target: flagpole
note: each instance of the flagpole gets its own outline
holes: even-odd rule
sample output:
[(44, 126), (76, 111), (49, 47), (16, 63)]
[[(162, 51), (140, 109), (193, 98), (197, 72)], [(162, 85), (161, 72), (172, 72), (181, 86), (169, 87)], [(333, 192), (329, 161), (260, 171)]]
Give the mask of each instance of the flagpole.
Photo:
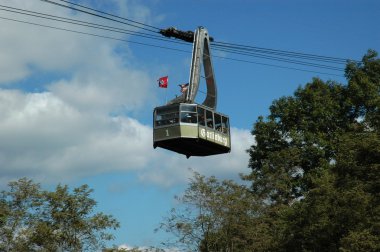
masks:
[(169, 77), (167, 77), (166, 82), (167, 80), (166, 84), (165, 95), (165, 106), (167, 103), (167, 91), (168, 87)]
[(167, 89), (169, 88), (166, 88), (165, 91), (165, 106), (167, 103)]
[(168, 80), (168, 76), (163, 76), (165, 77), (162, 77), (158, 79), (158, 83), (160, 88), (163, 88), (167, 89), (165, 91), (165, 105), (167, 102), (167, 96)]

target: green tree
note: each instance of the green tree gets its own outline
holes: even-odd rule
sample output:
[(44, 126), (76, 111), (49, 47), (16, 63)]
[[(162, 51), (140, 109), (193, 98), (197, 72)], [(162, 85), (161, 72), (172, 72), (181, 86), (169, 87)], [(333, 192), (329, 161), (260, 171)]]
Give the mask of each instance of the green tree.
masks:
[(245, 179), (253, 181), (252, 186), (254, 193), (260, 196), (263, 201), (273, 204), (288, 204), (300, 197), (314, 187), (313, 176), (319, 173), (322, 167), (334, 159), (336, 145), (342, 133), (354, 126), (357, 116), (353, 114), (346, 98), (347, 90), (341, 85), (330, 81), (326, 83), (319, 79), (315, 79), (303, 88), (298, 88), (293, 97), (284, 97), (274, 101), (270, 109), (271, 113), (265, 121), (262, 116), (258, 119), (252, 132), (256, 140), (256, 144), (251, 147), (249, 165), (253, 172)]
[[(255, 219), (254, 217), (259, 210), (250, 191), (245, 186), (237, 184), (229, 180), (220, 181), (213, 177), (206, 178), (198, 173), (195, 173), (182, 197), (175, 197), (180, 205), (172, 210), (170, 214), (161, 225), (162, 229), (175, 235), (177, 239), (173, 242), (165, 244), (170, 247), (179, 247), (180, 245), (187, 251), (195, 251), (197, 250), (206, 252), (215, 251), (255, 251), (252, 246), (259, 236), (264, 234), (253, 233), (250, 227), (254, 225), (265, 225), (258, 223), (254, 223)], [(260, 246), (268, 246), (268, 244), (260, 244)]]
[(375, 52), (369, 51), (360, 63), (348, 63), (345, 73), (349, 84), (345, 86), (331, 81), (325, 82), (317, 78), (297, 90), (293, 96), (281, 98), (273, 102), (270, 108), (270, 115), (265, 119), (261, 116), (254, 126), (252, 133), (255, 137), (257, 143), (249, 149), (251, 174), (244, 179), (252, 181), (252, 190), (266, 209), (259, 218), (268, 220), (271, 224), (273, 239), (279, 242), (273, 251), (380, 251), (380, 221), (380, 143), (379, 139), (380, 111), (380, 62)]
[(350, 134), (341, 138), (334, 165), (327, 167), (315, 180), (317, 186), (309, 191), (303, 200), (296, 202), (285, 210), (280, 217), (285, 225), (285, 230), (282, 236), (282, 244), (285, 250), (300, 251), (380, 251), (380, 204), (379, 200), (380, 166), (380, 139), (378, 134), (369, 133), (357, 135)]
[(92, 190), (86, 185), (76, 188), (71, 192), (67, 186), (58, 185), (54, 191), (48, 191), (42, 190), (39, 184), (33, 183), (33, 181), (25, 178), (9, 183), (9, 190), (0, 192), (0, 200), (2, 207), (0, 213), (0, 251), (55, 251), (59, 250), (68, 251), (93, 251), (103, 246), (104, 241), (113, 239), (113, 236), (106, 232), (108, 228), (115, 229), (119, 227), (119, 223), (110, 215), (106, 215), (102, 213), (93, 213), (96, 202), (90, 196)]

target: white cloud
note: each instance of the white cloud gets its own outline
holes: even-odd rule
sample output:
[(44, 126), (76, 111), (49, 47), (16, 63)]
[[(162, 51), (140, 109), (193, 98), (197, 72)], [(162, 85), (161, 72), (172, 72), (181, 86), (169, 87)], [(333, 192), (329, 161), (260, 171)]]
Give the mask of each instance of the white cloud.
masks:
[[(90, 46), (90, 38), (71, 33), (54, 30), (15, 22), (7, 20), (1, 20), (0, 31), (2, 35), (0, 42), (0, 48), (2, 57), (0, 69), (0, 82), (16, 81), (26, 77), (32, 72), (30, 68), (36, 68), (48, 71), (58, 70), (63, 71), (74, 68), (84, 63), (85, 55), (88, 54), (88, 50), (95, 49), (94, 45)], [(70, 17), (67, 10), (61, 10), (51, 5), (38, 2), (16, 0), (14, 1), (8, 1), (6, 5), (22, 9), (32, 10), (55, 15)], [(34, 18), (23, 15), (1, 11), (1, 16), (12, 19), (55, 26), (65, 28), (70, 26), (42, 19)]]
[(49, 86), (49, 90), (70, 104), (82, 110), (100, 112), (105, 112), (110, 111), (118, 107), (131, 111), (141, 107), (144, 103), (146, 105), (148, 101), (152, 99), (152, 94), (148, 91), (151, 86), (152, 81), (145, 73), (141, 71), (123, 68), (114, 58), (109, 58), (110, 52), (103, 52), (103, 58), (108, 59), (108, 62), (103, 61), (98, 63), (100, 66), (90, 70), (84, 70), (74, 75), (71, 80), (61, 80)]
[(0, 106), (2, 110), (0, 121), (0, 150), (1, 176), (6, 176), (22, 174), (31, 176), (35, 175), (60, 179), (65, 177), (70, 178), (112, 170), (118, 170), (141, 169), (147, 163), (145, 154), (150, 148), (149, 144), (151, 133), (151, 129), (130, 118), (114, 118), (103, 115), (86, 114), (65, 103), (51, 93), (24, 94), (18, 91), (0, 90)]

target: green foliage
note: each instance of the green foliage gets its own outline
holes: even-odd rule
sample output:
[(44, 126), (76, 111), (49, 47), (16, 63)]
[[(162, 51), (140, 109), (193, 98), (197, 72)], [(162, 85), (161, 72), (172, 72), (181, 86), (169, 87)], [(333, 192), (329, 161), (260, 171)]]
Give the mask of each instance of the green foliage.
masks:
[(341, 246), (339, 251), (344, 252), (351, 252), (372, 251), (380, 251), (380, 237), (377, 233), (377, 235), (373, 235), (373, 234), (370, 230), (364, 229), (366, 230), (358, 231), (350, 231), (347, 236), (343, 237), (341, 241)]
[(113, 236), (104, 231), (110, 228), (116, 229), (120, 225), (112, 216), (101, 213), (93, 214), (93, 209), (97, 203), (90, 196), (92, 190), (86, 185), (76, 188), (71, 193), (67, 186), (58, 185), (55, 191), (50, 192), (41, 189), (40, 185), (32, 182), (34, 181), (24, 178), (17, 181), (9, 183), (9, 191), (1, 191), (0, 200), (2, 206), (0, 214), (1, 219), (0, 238), (0, 251), (55, 251), (59, 250), (68, 251), (92, 251), (102, 246), (104, 241), (113, 239)]
[(359, 116), (363, 117), (366, 126), (379, 130), (380, 124), (380, 113), (379, 109), (380, 105), (380, 99), (379, 95), (380, 89), (380, 66), (379, 61), (377, 58), (377, 52), (370, 50), (363, 58), (362, 62), (357, 64), (352, 62), (347, 65), (346, 70), (346, 76), (349, 80), (349, 84), (348, 88), (349, 92), (349, 97), (355, 111)]
[[(207, 178), (195, 172), (194, 176), (183, 196), (176, 198), (180, 205), (177, 209), (172, 209), (169, 217), (162, 223), (161, 228), (176, 235), (177, 239), (173, 243), (169, 242), (165, 244), (170, 247), (178, 247), (181, 243), (186, 251), (242, 251), (248, 249), (248, 251), (255, 251), (250, 249), (259, 234), (251, 232), (249, 227), (259, 223), (253, 223), (254, 217), (259, 210), (251, 194), (246, 187), (237, 184), (229, 180), (219, 181), (214, 177)], [(266, 244), (261, 244), (261, 246), (269, 246)]]
[(304, 88), (299, 88), (295, 93), (294, 97), (285, 97), (275, 101), (271, 107), (271, 114), (266, 121), (260, 117), (252, 132), (257, 142), (249, 151), (251, 157), (249, 165), (252, 169), (252, 173), (246, 179), (254, 181), (252, 188), (256, 194), (260, 195), (263, 201), (268, 201), (272, 203), (287, 204), (296, 199), (315, 186), (312, 180), (313, 175), (319, 172), (318, 168), (331, 161), (334, 156), (334, 147), (340, 136), (341, 132), (348, 130), (355, 121), (355, 115), (350, 114), (350, 108), (345, 100), (345, 91), (342, 85), (331, 82), (325, 83), (318, 79), (314, 79), (312, 83), (307, 84)]
[(346, 70), (349, 85), (343, 86), (334, 82), (324, 82), (318, 79), (297, 90), (293, 97), (285, 97), (273, 102), (271, 113), (266, 120), (260, 117), (251, 133), (255, 135), (257, 143), (249, 149), (251, 174), (244, 179), (252, 181), (252, 189), (267, 208), (259, 219), (269, 219), (272, 224), (273, 239), (279, 241), (274, 251), (379, 251), (378, 243), (380, 235), (380, 142), (379, 121), (380, 93), (380, 62), (375, 52), (369, 51), (360, 64), (348, 63)]

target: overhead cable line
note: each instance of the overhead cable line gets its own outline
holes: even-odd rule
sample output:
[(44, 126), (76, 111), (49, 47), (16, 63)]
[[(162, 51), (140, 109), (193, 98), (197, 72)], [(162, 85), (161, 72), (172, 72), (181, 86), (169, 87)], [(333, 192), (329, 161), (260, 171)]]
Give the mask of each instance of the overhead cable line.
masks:
[[(252, 51), (259, 52), (267, 54), (274, 54), (280, 56), (285, 56), (289, 57), (300, 58), (309, 60), (322, 61), (334, 63), (346, 64), (349, 59), (345, 59), (341, 58), (325, 56), (296, 52), (257, 47), (245, 45), (241, 45), (233, 43), (229, 43), (217, 41), (211, 41), (212, 46), (218, 47), (224, 49), (232, 49), (240, 51), (240, 50), (247, 51)], [(65, 0), (56, 0), (58, 1), (83, 8), (84, 9), (103, 14), (109, 16), (135, 23), (140, 25), (152, 28), (157, 30), (156, 32), (160, 31), (161, 29), (157, 27), (149, 25), (129, 19), (112, 14), (102, 11), (69, 1)], [(65, 5), (60, 4), (49, 0), (40, 0), (42, 1), (68, 8), (72, 9), (92, 15), (94, 13), (89, 13), (85, 11)], [(103, 16), (100, 17), (108, 19)]]
[(295, 60), (287, 58), (278, 57), (265, 55), (259, 53), (245, 52), (233, 51), (235, 50), (222, 49), (214, 48), (214, 51), (219, 51), (232, 53), (242, 55), (271, 60), (277, 61), (290, 63), (299, 65), (308, 66), (314, 67), (327, 69), (331, 70), (342, 71), (345, 69), (343, 68), (320, 64), (304, 61)]
[(27, 10), (8, 6), (0, 5), (0, 10), (19, 14), (24, 15), (45, 19), (61, 22), (71, 24), (88, 27), (102, 30), (109, 31), (126, 34), (137, 36), (164, 41), (167, 41), (173, 43), (182, 44), (186, 44), (188, 43), (178, 41), (170, 40), (161, 36), (157, 35), (140, 32), (126, 29), (99, 24), (70, 18), (62, 17), (39, 12), (31, 11)]
[[(258, 58), (263, 58), (271, 60), (279, 61), (306, 66), (319, 67), (332, 70), (342, 71), (344, 69), (332, 66), (329, 66), (291, 59), (285, 59), (281, 57), (294, 58), (310, 61), (318, 61), (326, 63), (339, 64), (345, 65), (349, 59), (344, 59), (335, 57), (323, 56), (312, 54), (303, 53), (280, 50), (258, 47), (237, 44), (222, 42), (212, 42), (212, 46), (219, 48), (220, 51), (228, 51), (231, 53), (255, 57)], [(86, 9), (95, 12), (125, 20), (129, 22), (136, 23), (140, 25), (145, 26), (156, 29), (158, 31), (147, 30), (157, 33), (161, 33), (162, 29), (149, 25), (139, 22), (128, 19), (82, 5), (74, 3), (70, 1), (64, 0), (57, 0), (59, 1)], [(113, 19), (82, 10), (69, 6), (57, 3), (50, 0), (40, 0), (52, 4), (82, 12), (99, 17), (118, 22), (118, 21)], [(259, 54), (268, 54), (280, 56), (280, 57), (264, 56)], [(166, 41), (176, 41), (175, 43), (180, 42), (177, 40), (170, 39)], [(258, 54), (252, 54), (252, 52), (260, 53)], [(351, 61), (358, 62), (360, 61), (351, 60)]]
[[(115, 32), (120, 33), (127, 34), (153, 39), (171, 42), (172, 43), (186, 44), (185, 42), (181, 42), (177, 40), (172, 40), (168, 38), (162, 38), (161, 36), (129, 30), (116, 27), (113, 27), (84, 21), (76, 19), (69, 18), (38, 12), (17, 8), (12, 7), (8, 6), (0, 5), (0, 10), (25, 15), (66, 23), (88, 27), (102, 30)], [(273, 57), (255, 53), (247, 52), (241, 52), (237, 50), (227, 49), (222, 49), (218, 47), (214, 50), (229, 52), (242, 55), (253, 56), (253, 57), (279, 61), (307, 66), (322, 68), (332, 70), (343, 71), (343, 68), (339, 68), (318, 64), (281, 58), (279, 57)]]
[(348, 60), (352, 61), (354, 60), (348, 59), (326, 56), (296, 52), (280, 50), (265, 48), (261, 47), (257, 47), (245, 45), (241, 45), (232, 43), (220, 42), (214, 41), (216, 42), (212, 42), (212, 45), (216, 47), (223, 48), (227, 48), (242, 51), (249, 51), (258, 52), (277, 55), (293, 57), (298, 58), (308, 59), (312, 60), (329, 62), (334, 63), (346, 64)]
[(221, 56), (213, 55), (213, 57), (217, 58), (230, 60), (240, 62), (248, 63), (252, 64), (261, 65), (279, 68), (286, 69), (294, 70), (299, 71), (313, 73), (321, 74), (326, 75), (328, 75), (342, 77), (344, 76), (342, 75), (331, 73), (321, 72), (319, 71), (309, 70), (292, 67), (281, 66), (277, 65), (258, 62), (247, 60), (233, 58)]
[(132, 43), (140, 45), (153, 47), (163, 49), (181, 52), (189, 53), (189, 51), (173, 48), (162, 46), (145, 43), (129, 40), (118, 38), (102, 35), (86, 32), (79, 31), (63, 28), (40, 24), (27, 21), (19, 20), (11, 18), (3, 17), (0, 16), (0, 19), (16, 22), (31, 25), (47, 28), (53, 29), (56, 30), (69, 32), (78, 34), (82, 35), (86, 35), (95, 37), (113, 40), (130, 43)]
[[(183, 53), (191, 53), (191, 51), (184, 50), (162, 46), (145, 43), (118, 38), (102, 35), (91, 33), (79, 31), (63, 28), (55, 27), (53, 26), (40, 24), (27, 21), (19, 20), (11, 18), (1, 17), (0, 15), (0, 19), (21, 23), (31, 25), (47, 28), (74, 33), (82, 35), (86, 35), (101, 38), (113, 40), (130, 43), (162, 49), (180, 52)], [(247, 63), (267, 66), (285, 69), (289, 69), (298, 71), (314, 73), (329, 75), (338, 76), (342, 77), (343, 76), (331, 73), (315, 71), (296, 68), (277, 65), (257, 62), (239, 59), (227, 57), (217, 56), (214, 55), (213, 57), (223, 59)]]
[[(152, 32), (157, 33), (157, 30), (152, 30), (151, 28), (147, 28), (143, 26), (145, 25), (139, 25), (141, 24), (135, 21), (130, 21), (128, 20), (129, 23), (119, 20), (94, 13), (76, 8), (74, 7), (58, 3), (53, 1), (47, 0), (39, 0), (41, 1), (56, 5), (62, 7), (66, 8), (91, 15), (97, 17), (123, 24), (131, 26), (148, 31)], [(135, 23), (135, 24), (131, 24), (131, 23)], [(136, 23), (138, 24), (137, 26)]]
[[(308, 62), (307, 61), (333, 61), (337, 62), (338, 59), (342, 62), (344, 59), (308, 54), (284, 51), (257, 47), (221, 42), (216, 42), (212, 44), (214, 50), (241, 55), (258, 58), (306, 66), (338, 71), (342, 71), (345, 69), (336, 67)], [(0, 10), (9, 11), (20, 14), (32, 16), (75, 25), (79, 25), (102, 30), (127, 34), (168, 42), (180, 44), (187, 44), (176, 39), (164, 38), (158, 35), (163, 30), (153, 26), (152, 27), (158, 31), (147, 30), (155, 34), (151, 34), (128, 30), (117, 27), (108, 26), (69, 18), (60, 17), (44, 13), (36, 12), (0, 5), (9, 9), (0, 9)], [(41, 0), (41, 1), (53, 4), (91, 15), (142, 29), (143, 27), (117, 20), (69, 6), (48, 0)], [(96, 10), (91, 8), (64, 0), (57, 0), (59, 1), (74, 5), (93, 11), (118, 18), (126, 20), (129, 22), (136, 23), (140, 25), (145, 25), (145, 24), (113, 15), (105, 12)], [(143, 44), (168, 49), (168, 47), (154, 45), (132, 41), (128, 41), (98, 34), (93, 34), (66, 29), (60, 29), (63, 30), (70, 31), (89, 35), (139, 44)], [(254, 62), (247, 60), (236, 59), (227, 57), (218, 57), (221, 58), (248, 63), (261, 64), (258, 62)], [(301, 69), (261, 63), (264, 65), (302, 71), (304, 70)], [(301, 58), (306, 61), (295, 60), (291, 58)], [(305, 70), (311, 72), (321, 73), (322, 72), (311, 71)], [(52, 26), (40, 25), (43, 26), (53, 28)], [(176, 50), (180, 52), (185, 50)], [(326, 75), (330, 73), (322, 73)]]
[(158, 30), (160, 30), (160, 28), (150, 25), (136, 21), (122, 17), (112, 14), (102, 11), (92, 8), (82, 5), (72, 2), (64, 0), (59, 0), (59, 1), (67, 3), (73, 5), (78, 6), (82, 8), (86, 9), (99, 13), (103, 14), (120, 19), (135, 23)]
[[(230, 46), (221, 46), (217, 47), (211, 46), (213, 50), (220, 51), (242, 55), (250, 57), (261, 58), (271, 60), (273, 60), (306, 66), (328, 69), (330, 70), (343, 71), (345, 68), (340, 68), (336, 66), (328, 65), (326, 63), (332, 64), (329, 62), (324, 62), (325, 64), (314, 63), (312, 59), (304, 57), (302, 61), (295, 59), (290, 58), (292, 57), (267, 55), (263, 52), (259, 53), (256, 53), (252, 50), (240, 50), (235, 46), (231, 48)], [(194, 36), (194, 32), (190, 31), (185, 31), (179, 30), (174, 27), (168, 27), (170, 28), (160, 30), (160, 33), (164, 36), (170, 38), (174, 38), (188, 42), (192, 43), (195, 40)], [(214, 41), (212, 37), (209, 37), (210, 42)]]

